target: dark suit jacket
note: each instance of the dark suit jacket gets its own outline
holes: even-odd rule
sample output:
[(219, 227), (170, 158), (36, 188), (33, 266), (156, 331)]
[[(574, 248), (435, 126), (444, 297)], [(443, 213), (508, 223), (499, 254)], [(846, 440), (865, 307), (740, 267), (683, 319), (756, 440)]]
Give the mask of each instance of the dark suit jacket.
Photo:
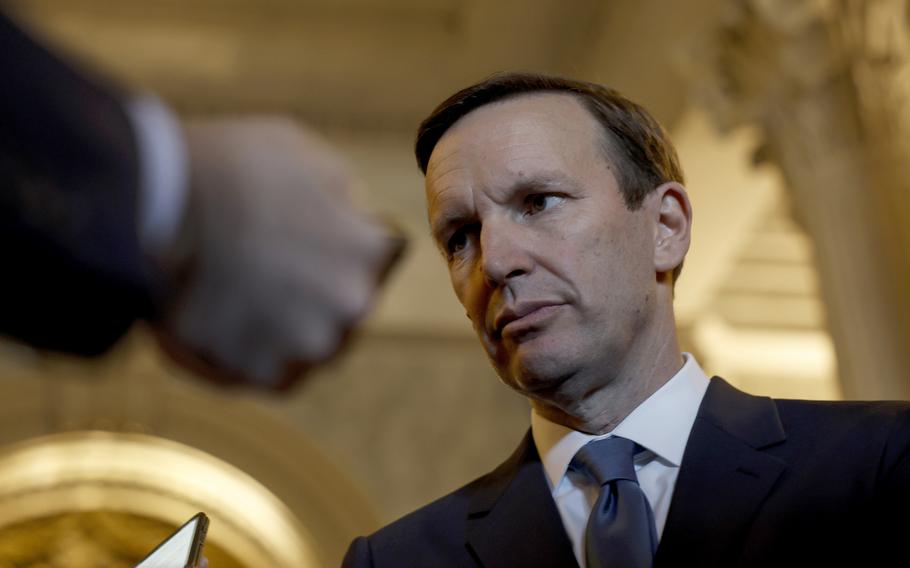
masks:
[(5, 15), (0, 12), (0, 267), (0, 334), (13, 336), (36, 346), (88, 354), (100, 352), (116, 340), (135, 318), (151, 311), (149, 273), (140, 250), (136, 226), (138, 172), (137, 153), (132, 128), (122, 106), (120, 94), (85, 73), (79, 72), (36, 43)]
[[(711, 380), (688, 441), (667, 520), (655, 560), (655, 566), (873, 566), (895, 554), (906, 554), (897, 566), (910, 560), (906, 541), (910, 536), (910, 405), (903, 403), (866, 403), (775, 400), (743, 394), (718, 377)], [(576, 566), (576, 562), (550, 492), (533, 441), (528, 433), (516, 452), (495, 471), (368, 536), (353, 541), (344, 566), (495, 567)]]

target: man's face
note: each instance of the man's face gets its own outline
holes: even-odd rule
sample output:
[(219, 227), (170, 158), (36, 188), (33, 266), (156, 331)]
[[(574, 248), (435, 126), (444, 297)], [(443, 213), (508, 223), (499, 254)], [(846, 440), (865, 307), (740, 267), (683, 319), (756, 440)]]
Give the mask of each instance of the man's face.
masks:
[(524, 394), (544, 400), (581, 400), (587, 392), (604, 384), (624, 370), (625, 359), (653, 319), (656, 282), (654, 262), (655, 227), (648, 198), (639, 210), (631, 211), (625, 206), (609, 161), (604, 157), (602, 129), (588, 111), (570, 94), (540, 93), (521, 96), (478, 108), (456, 122), (439, 141), (428, 164), (426, 190), (430, 223), (436, 242), (446, 255), (452, 285), (490, 358), (504, 382)]

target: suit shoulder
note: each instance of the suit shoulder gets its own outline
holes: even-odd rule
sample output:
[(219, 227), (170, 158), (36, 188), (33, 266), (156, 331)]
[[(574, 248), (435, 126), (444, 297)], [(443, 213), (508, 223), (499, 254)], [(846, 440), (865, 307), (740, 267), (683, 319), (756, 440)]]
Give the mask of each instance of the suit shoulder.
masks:
[(529, 429), (512, 455), (495, 469), (452, 492), (404, 516), (363, 539), (358, 539), (352, 544), (351, 557), (371, 558), (371, 562), (360, 564), (364, 566), (431, 566), (440, 568), (454, 566), (476, 566), (476, 561), (466, 545), (467, 539), (468, 520), (478, 513), (479, 509), (489, 505), (511, 481), (512, 477), (529, 461), (539, 463)]
[(376, 532), (373, 536), (386, 536), (398, 532), (405, 531), (413, 534), (414, 531), (432, 531), (435, 527), (443, 526), (450, 531), (452, 522), (463, 522), (467, 515), (468, 505), (475, 486), (488, 476), (483, 476), (462, 487), (427, 504), (412, 512), (407, 514)]
[(884, 467), (910, 454), (910, 403), (897, 401), (882, 401), (876, 402), (776, 400), (779, 415), (789, 441), (794, 442), (793, 447), (806, 449), (811, 448), (813, 453), (817, 455), (825, 448), (831, 448), (834, 455), (840, 455), (840, 460), (849, 459), (850, 453), (854, 459), (864, 456), (868, 463), (880, 463)]
[(488, 478), (488, 474), (396, 520), (367, 537), (373, 566), (396, 566), (406, 559), (409, 565), (444, 566), (457, 566), (470, 561), (465, 545), (465, 532), (469, 503), (478, 485)]
[(895, 401), (822, 401), (776, 399), (775, 402), (783, 422), (797, 423), (809, 421), (817, 424), (821, 421), (850, 428), (862, 427), (890, 429), (910, 421), (910, 402)]

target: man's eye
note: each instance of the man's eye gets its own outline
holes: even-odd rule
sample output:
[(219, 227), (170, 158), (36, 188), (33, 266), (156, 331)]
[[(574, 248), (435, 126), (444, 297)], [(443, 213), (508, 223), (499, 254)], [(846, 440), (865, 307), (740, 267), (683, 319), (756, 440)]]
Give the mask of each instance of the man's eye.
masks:
[(458, 227), (445, 242), (445, 251), (448, 258), (450, 259), (472, 244), (472, 240), (476, 238), (480, 228), (478, 223), (468, 223)]
[(465, 230), (456, 230), (448, 240), (446, 244), (446, 249), (449, 255), (455, 254), (464, 248), (467, 244), (467, 236)]
[(539, 213), (559, 203), (564, 199), (562, 196), (551, 194), (535, 194), (528, 196), (525, 200), (525, 214), (532, 215)]

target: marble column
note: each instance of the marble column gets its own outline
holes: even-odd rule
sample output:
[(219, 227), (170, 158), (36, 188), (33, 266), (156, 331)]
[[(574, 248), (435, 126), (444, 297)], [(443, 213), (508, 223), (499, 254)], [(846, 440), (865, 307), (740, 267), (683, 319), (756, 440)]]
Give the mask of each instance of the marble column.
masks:
[(782, 171), (790, 192), (795, 216), (814, 240), (831, 335), (837, 348), (839, 372), (846, 398), (910, 398), (910, 150), (910, 0), (737, 0), (729, 2), (726, 17), (715, 33), (694, 44), (688, 62), (696, 97), (724, 129), (743, 124), (759, 125), (765, 142), (755, 153), (756, 161), (772, 160)]

